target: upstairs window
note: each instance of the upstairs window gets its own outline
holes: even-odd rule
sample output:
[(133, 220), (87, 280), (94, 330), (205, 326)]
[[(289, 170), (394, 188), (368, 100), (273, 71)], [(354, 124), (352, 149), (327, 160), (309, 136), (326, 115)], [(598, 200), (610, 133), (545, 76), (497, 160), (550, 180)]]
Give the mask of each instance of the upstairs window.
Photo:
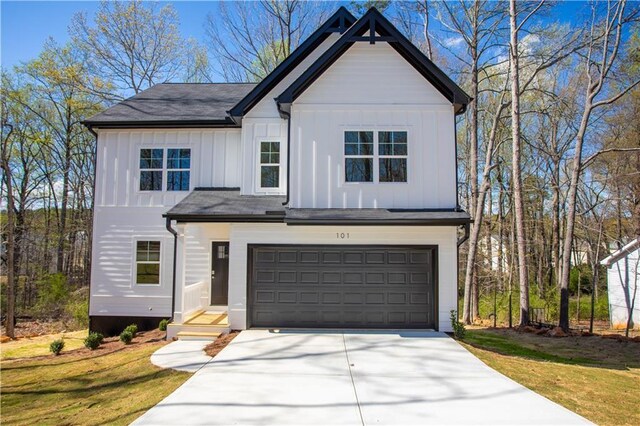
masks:
[(408, 135), (406, 131), (345, 131), (344, 136), (345, 174), (345, 182), (374, 182), (378, 183), (397, 182), (407, 182)]
[(379, 131), (378, 137), (379, 173), (379, 182), (407, 182), (407, 131)]
[[(139, 189), (142, 191), (188, 191), (190, 187), (190, 168), (191, 150), (187, 148), (172, 148), (166, 149), (166, 165), (164, 160), (165, 156), (165, 150), (161, 148), (144, 148), (140, 150), (140, 164), (139, 162), (140, 174)], [(166, 187), (163, 185), (166, 181)]]
[(136, 241), (136, 284), (141, 285), (160, 285), (160, 251), (161, 245), (160, 241)]
[(346, 182), (373, 182), (374, 148), (373, 131), (345, 131), (345, 178)]
[(190, 155), (191, 149), (167, 149), (167, 191), (188, 191), (190, 184)]
[(163, 149), (140, 149), (140, 190), (145, 191), (162, 191), (163, 164)]
[(280, 142), (274, 141), (262, 141), (260, 144), (260, 188), (279, 188), (280, 184)]

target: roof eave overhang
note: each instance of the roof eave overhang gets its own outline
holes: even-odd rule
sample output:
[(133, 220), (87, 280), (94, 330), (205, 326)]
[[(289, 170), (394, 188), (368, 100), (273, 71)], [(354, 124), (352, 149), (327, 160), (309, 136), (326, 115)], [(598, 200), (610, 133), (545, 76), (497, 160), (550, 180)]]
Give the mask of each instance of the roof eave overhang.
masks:
[(84, 121), (81, 123), (91, 130), (98, 129), (119, 129), (142, 128), (240, 128), (238, 124), (229, 118), (222, 120), (140, 120), (116, 121)]
[(323, 226), (458, 226), (467, 224), (471, 222), (470, 220), (456, 219), (383, 219), (379, 220), (343, 219), (288, 219), (285, 217), (284, 221), (287, 225), (298, 226), (304, 225)]
[(200, 223), (246, 223), (250, 222), (265, 223), (283, 223), (284, 215), (272, 215), (268, 214), (264, 215), (212, 215), (174, 214), (168, 213), (163, 215), (164, 218), (168, 218), (177, 222)]

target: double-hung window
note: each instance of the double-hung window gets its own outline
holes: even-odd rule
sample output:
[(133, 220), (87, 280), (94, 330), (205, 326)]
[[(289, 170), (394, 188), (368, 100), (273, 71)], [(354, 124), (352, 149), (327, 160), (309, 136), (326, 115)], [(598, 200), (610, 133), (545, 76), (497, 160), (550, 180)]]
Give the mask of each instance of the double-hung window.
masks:
[(163, 149), (150, 149), (146, 148), (140, 150), (140, 190), (145, 191), (161, 191), (163, 183)]
[(280, 142), (276, 141), (260, 141), (260, 188), (279, 188), (280, 184)]
[(395, 182), (407, 182), (407, 168), (408, 140), (406, 131), (345, 131), (344, 136), (345, 171), (345, 182), (374, 182), (378, 183)]
[(167, 191), (185, 191), (189, 190), (190, 178), (190, 159), (191, 150), (182, 148), (180, 149), (170, 149), (167, 150)]
[(166, 149), (158, 148), (142, 148), (140, 151), (140, 160), (139, 164), (140, 172), (139, 189), (142, 191), (188, 191), (190, 187), (190, 181), (191, 149), (187, 148), (170, 148)]
[(346, 182), (373, 182), (374, 150), (373, 131), (347, 131), (345, 134), (345, 178)]
[(160, 241), (136, 241), (136, 284), (141, 285), (156, 285), (160, 284), (160, 251), (161, 245)]
[(379, 182), (407, 182), (407, 131), (378, 131), (378, 138), (379, 172)]

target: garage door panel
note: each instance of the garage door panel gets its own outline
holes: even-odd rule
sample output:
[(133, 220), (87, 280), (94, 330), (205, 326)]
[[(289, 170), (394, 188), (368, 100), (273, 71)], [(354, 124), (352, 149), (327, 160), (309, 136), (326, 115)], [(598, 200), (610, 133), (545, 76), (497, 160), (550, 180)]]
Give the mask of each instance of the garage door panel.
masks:
[(435, 328), (435, 280), (433, 268), (435, 248), (423, 247), (312, 246), (252, 247), (249, 289), (249, 326), (258, 327), (390, 328)]

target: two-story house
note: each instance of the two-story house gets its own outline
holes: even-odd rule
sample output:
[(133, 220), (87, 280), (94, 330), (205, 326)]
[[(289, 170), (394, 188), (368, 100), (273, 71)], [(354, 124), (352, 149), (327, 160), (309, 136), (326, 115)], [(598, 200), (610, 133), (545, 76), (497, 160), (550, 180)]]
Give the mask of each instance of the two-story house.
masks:
[[(450, 331), (449, 311), (457, 307), (457, 257), (458, 229), (468, 229), (469, 215), (458, 207), (455, 120), (471, 99), (374, 8), (357, 20), (342, 7), (259, 84), (159, 84), (108, 109), (85, 122), (97, 135), (97, 161), (90, 307), (91, 329), (114, 334), (133, 321), (145, 328), (155, 327), (162, 318), (171, 319), (168, 336), (202, 336), (215, 328), (411, 328)], [(202, 312), (224, 314), (217, 318)]]

